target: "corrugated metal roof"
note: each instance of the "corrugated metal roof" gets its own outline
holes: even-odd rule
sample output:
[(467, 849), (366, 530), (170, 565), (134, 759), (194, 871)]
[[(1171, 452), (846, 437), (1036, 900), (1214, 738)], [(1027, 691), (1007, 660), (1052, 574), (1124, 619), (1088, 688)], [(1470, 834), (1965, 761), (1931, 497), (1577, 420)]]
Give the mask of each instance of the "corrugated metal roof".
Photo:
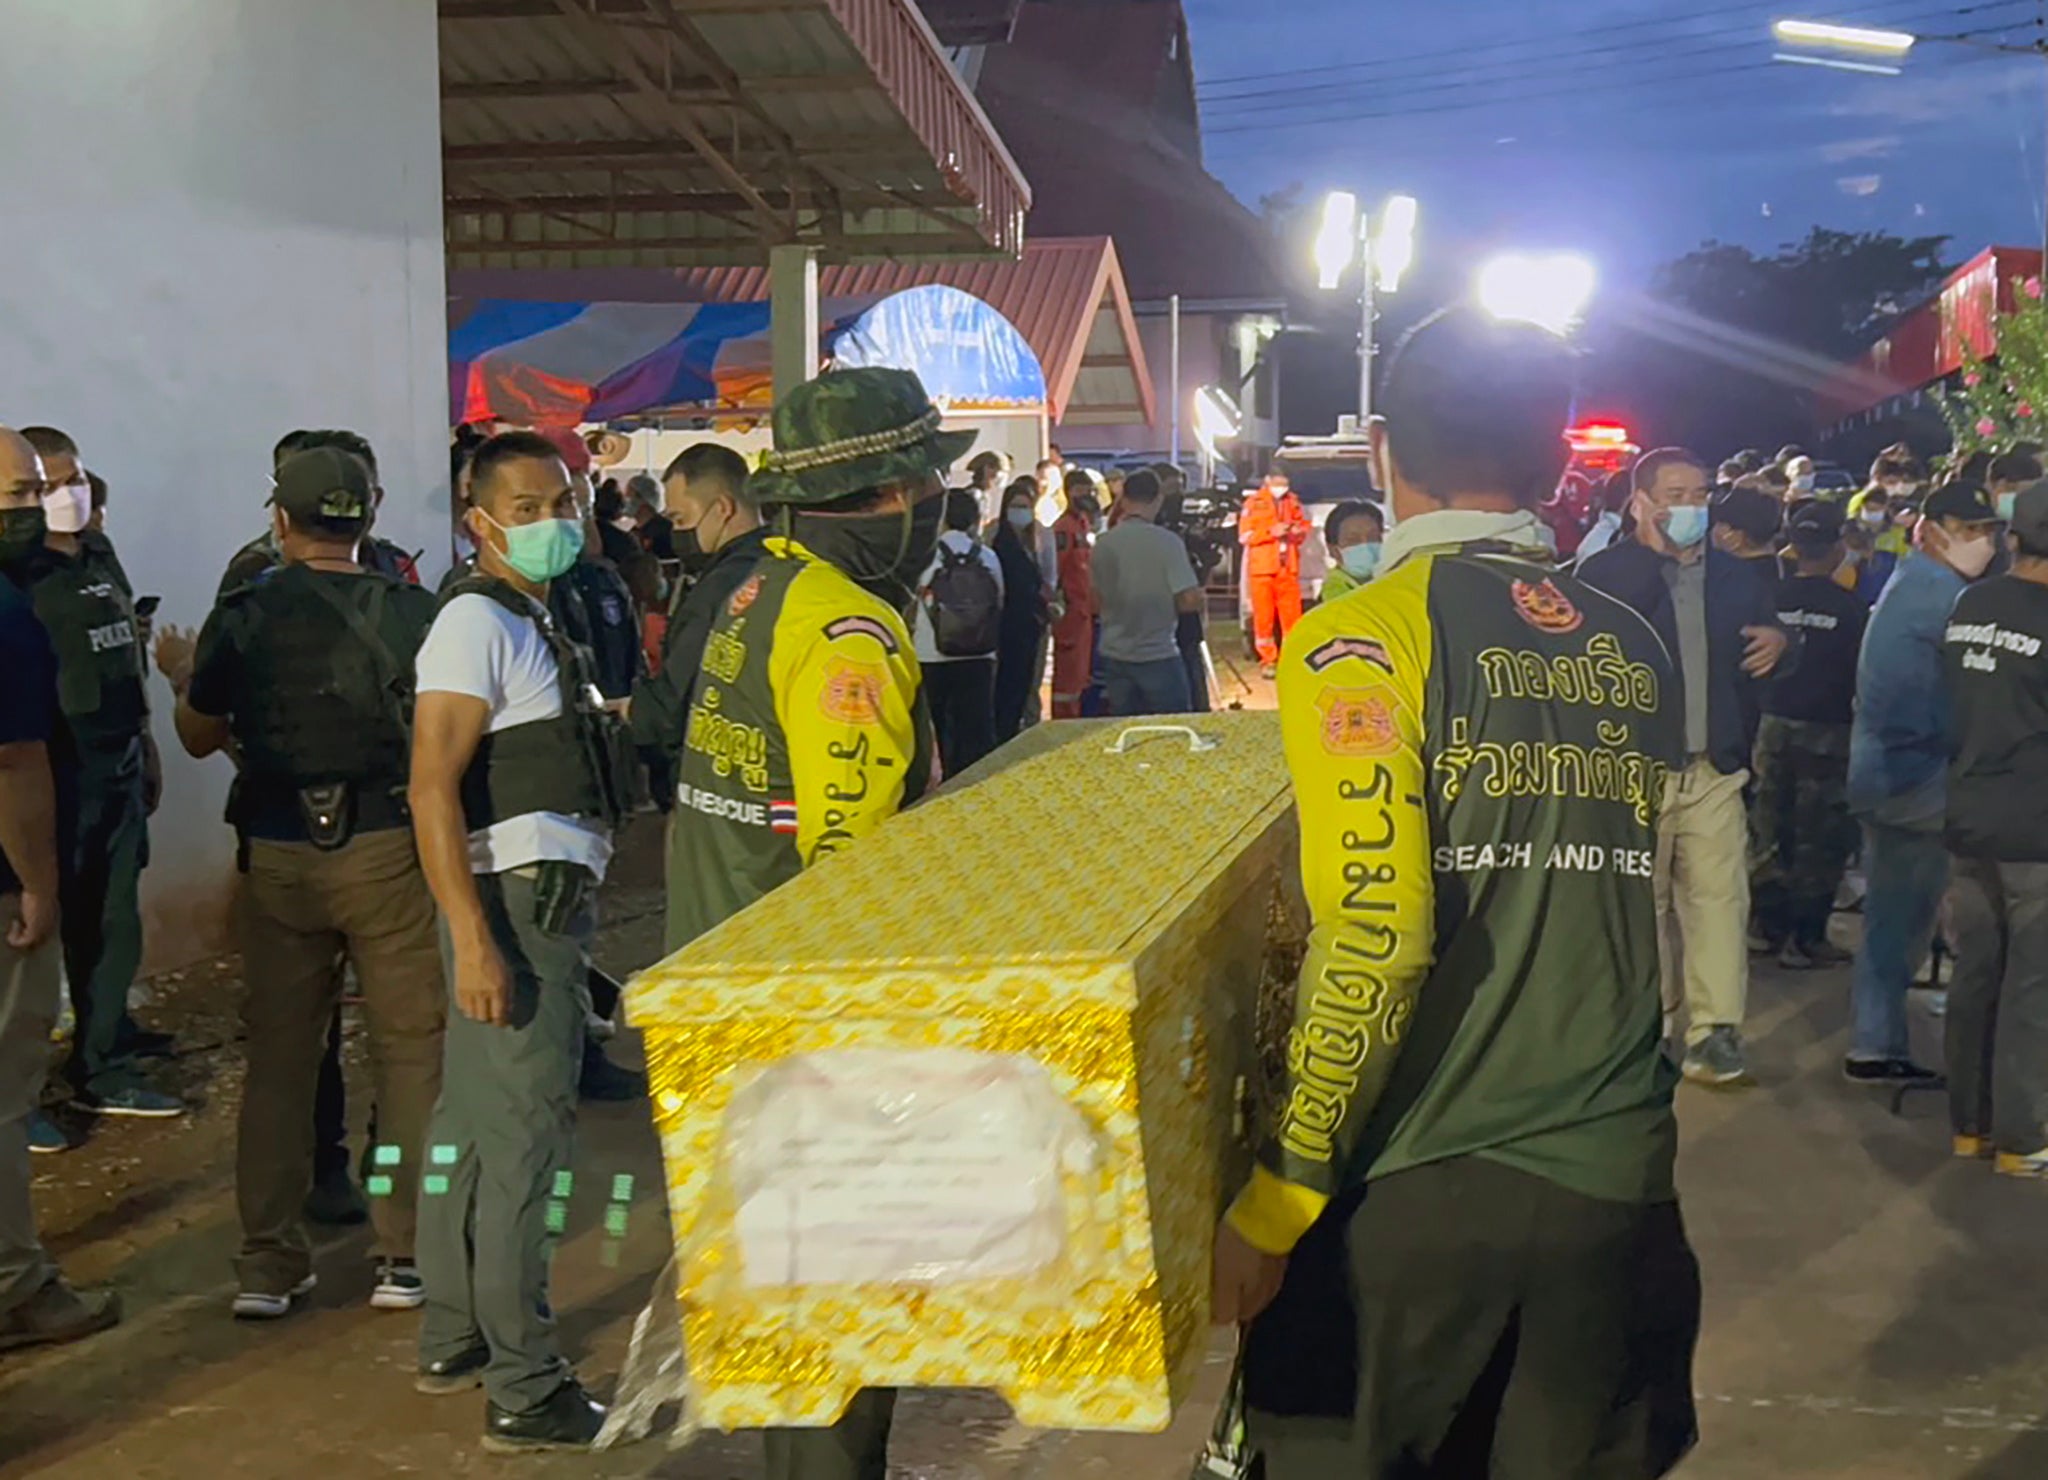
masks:
[(1029, 196), (1025, 181), (910, 0), (439, 0), (447, 242), (455, 261), (500, 266), (645, 266), (762, 261), (775, 241), (805, 241), (847, 258), (878, 252), (953, 257), (1017, 252)]
[[(1019, 261), (881, 262), (830, 265), (820, 269), (820, 298), (858, 300), (934, 283), (960, 288), (990, 304), (1016, 327), (1037, 354), (1047, 382), (1053, 420), (1070, 425), (1120, 425), (1152, 419), (1153, 386), (1115, 247), (1108, 237), (1032, 239)], [(459, 298), (568, 298), (607, 301), (760, 302), (770, 297), (766, 269), (725, 266), (664, 273), (558, 273), (450, 271), (450, 293)]]

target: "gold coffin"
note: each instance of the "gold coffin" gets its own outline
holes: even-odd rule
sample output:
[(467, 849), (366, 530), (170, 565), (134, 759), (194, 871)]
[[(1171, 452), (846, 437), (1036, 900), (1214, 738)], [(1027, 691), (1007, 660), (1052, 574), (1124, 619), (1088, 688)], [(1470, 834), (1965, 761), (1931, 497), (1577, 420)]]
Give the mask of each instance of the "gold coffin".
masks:
[[(632, 1019), (645, 1033), (678, 1258), (684, 1347), (696, 1417), (716, 1429), (830, 1424), (862, 1386), (963, 1387), (998, 1390), (1027, 1426), (1157, 1432), (1186, 1393), (1206, 1346), (1208, 1268), (1214, 1219), (1244, 1170), (1240, 1105), (1252, 1057), (1252, 1010), (1275, 877), (1291, 859), (1295, 835), (1276, 715), (1234, 713), (1190, 718), (1187, 733), (1133, 734), (1122, 720), (1041, 725), (845, 854), (828, 860), (636, 979), (628, 991)], [(1084, 1122), (1099, 1154), (1073, 1190), (1068, 1259), (1026, 1278), (900, 1283), (763, 1285), (742, 1280), (726, 1115), (735, 1093), (790, 1056), (845, 1049), (960, 1050), (1015, 1056)]]

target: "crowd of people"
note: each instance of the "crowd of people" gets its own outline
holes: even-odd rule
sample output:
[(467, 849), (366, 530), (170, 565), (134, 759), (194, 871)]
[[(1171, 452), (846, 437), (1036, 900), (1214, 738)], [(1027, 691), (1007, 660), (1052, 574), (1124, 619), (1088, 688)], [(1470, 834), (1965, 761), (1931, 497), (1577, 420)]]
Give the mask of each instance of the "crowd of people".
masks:
[[(188, 755), (232, 763), (248, 1073), (237, 1128), (237, 1318), (288, 1318), (315, 1285), (306, 1220), (374, 1223), (375, 1308), (421, 1312), (416, 1388), (486, 1395), (483, 1443), (498, 1451), (588, 1447), (604, 1418), (558, 1345), (548, 1299), (548, 1190), (571, 1163), (577, 1099), (638, 1097), (645, 1083), (603, 1052), (619, 991), (589, 960), (616, 832), (643, 805), (668, 812), (666, 946), (686, 945), (1045, 717), (1165, 715), (1208, 707), (1204, 557), (1183, 525), (1180, 470), (1143, 467), (1108, 483), (1052, 457), (1026, 477), (944, 426), (914, 375), (875, 369), (830, 373), (783, 398), (759, 466), (707, 440), (651, 478), (601, 482), (582, 438), (517, 429), (458, 438), (452, 468), (467, 556), (431, 594), (413, 556), (372, 534), (383, 491), (372, 447), (349, 431), (293, 432), (277, 444), (264, 533), (235, 554), (200, 630), (154, 625), (103, 528), (107, 493), (60, 430), (0, 431), (0, 650), (11, 692), (0, 737), (0, 1122), (24, 1128), (0, 1150), (0, 1348), (82, 1338), (119, 1319), (110, 1294), (72, 1290), (36, 1241), (27, 1157), (70, 1145), (44, 1103), (99, 1117), (180, 1115), (149, 1069), (174, 1046), (127, 1011), (142, 944), (137, 889), (161, 778), (144, 683), (151, 658), (176, 698), (168, 727)], [(1343, 503), (1316, 530), (1279, 472), (1248, 493), (1237, 524), (1259, 658), (1275, 674), (1312, 917), (1284, 1113), (1216, 1238), (1216, 1313), (1249, 1324), (1245, 1389), (1275, 1473), (1320, 1474), (1271, 1396), (1337, 1347), (1359, 1342), (1360, 1473), (1474, 1442), (1544, 1473), (1656, 1473), (1692, 1441), (1689, 1370), (1699, 1285), (1674, 1202), (1671, 1082), (1741, 1083), (1751, 956), (1800, 971), (1849, 961), (1830, 931), (1853, 859), (1864, 880), (1844, 1071), (1857, 1084), (1934, 1084), (1908, 1048), (1906, 994), (1936, 936), (1956, 958), (1945, 1041), (1955, 1153), (2048, 1177), (2048, 481), (2032, 447), (1932, 474), (1903, 446), (1879, 456), (1866, 488), (1831, 502), (1800, 448), (1720, 464), (1672, 447), (1639, 458), (1567, 560), (1536, 512), (1560, 474), (1570, 359), (1546, 332), (1452, 309), (1419, 328), (1389, 364), (1373, 464), (1389, 504)], [(895, 1397), (872, 1391), (833, 1428), (768, 1434), (774, 1480), (881, 1476)], [(338, 1043), (352, 981), (372, 1049), (367, 1201), (351, 1173)], [(1546, 1423), (1474, 1432), (1460, 1417), (1483, 1382), (1496, 1410), (1529, 1385)], [(1541, 1309), (1519, 1271), (1484, 1228), (1544, 1226)], [(61, 978), (77, 1021), (55, 1084), (44, 1083)], [(1397, 1377), (1455, 1302), (1458, 1342), (1428, 1352), (1428, 1383)], [(1299, 556), (1319, 536), (1331, 576), (1305, 613)]]

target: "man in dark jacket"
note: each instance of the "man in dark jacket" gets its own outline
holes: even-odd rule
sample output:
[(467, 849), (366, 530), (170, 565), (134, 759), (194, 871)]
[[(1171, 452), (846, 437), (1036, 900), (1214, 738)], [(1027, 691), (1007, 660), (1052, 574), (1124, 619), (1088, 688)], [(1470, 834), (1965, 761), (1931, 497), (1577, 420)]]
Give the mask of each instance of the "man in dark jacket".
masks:
[(2016, 496), (2011, 512), (2012, 571), (1964, 590), (1945, 630), (1945, 667), (1955, 715), (1955, 744), (1946, 803), (1946, 835), (1954, 862), (1949, 901), (1958, 957), (1945, 1036), (1955, 1150), (1960, 1157), (1994, 1156), (1998, 1173), (2035, 1178), (2048, 1177), (2048, 483), (2038, 482)]
[(1687, 1011), (1685, 1077), (1701, 1084), (1729, 1085), (1747, 1076), (1740, 1035), (1747, 992), (1748, 832), (1744, 795), (1766, 679), (1779, 669), (1790, 641), (1777, 616), (1770, 564), (1742, 560), (1708, 544), (1710, 474), (1702, 459), (1682, 449), (1666, 448), (1643, 455), (1633, 473), (1634, 538), (1606, 548), (1581, 566), (1580, 577), (1637, 611), (1659, 633), (1678, 672), (1684, 736), (1683, 758), (1666, 783), (1658, 834), (1655, 874), (1665, 1009), (1674, 1011), (1682, 995)]
[(685, 582), (671, 612), (660, 669), (635, 685), (630, 713), (630, 734), (656, 774), (672, 778), (686, 737), (689, 701), (701, 664), (705, 640), (718, 613), (750, 575), (766, 544), (758, 509), (743, 498), (749, 472), (742, 456), (716, 443), (702, 442), (685, 449), (669, 466), (664, 476), (664, 498), (673, 527), (673, 539)]

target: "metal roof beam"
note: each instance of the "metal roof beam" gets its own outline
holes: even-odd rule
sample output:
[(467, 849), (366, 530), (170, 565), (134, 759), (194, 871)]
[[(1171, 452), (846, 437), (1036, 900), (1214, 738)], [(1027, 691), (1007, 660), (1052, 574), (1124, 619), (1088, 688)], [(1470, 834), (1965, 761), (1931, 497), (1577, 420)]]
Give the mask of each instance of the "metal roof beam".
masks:
[[(468, 102), (539, 101), (602, 96), (635, 90), (633, 79), (617, 74), (576, 78), (545, 78), (482, 82), (443, 81), (441, 94), (444, 101)], [(765, 95), (800, 93), (811, 95), (860, 91), (876, 87), (875, 79), (863, 73), (834, 76), (762, 76), (739, 79), (740, 87)], [(734, 106), (735, 100), (726, 86), (696, 84), (673, 87), (664, 93), (665, 100), (689, 106)]]
[[(616, 140), (612, 141), (558, 141), (502, 142), (443, 146), (443, 163), (450, 167), (473, 167), (551, 165), (565, 166), (658, 165), (673, 161), (702, 165), (694, 149), (679, 140)], [(863, 141), (856, 138), (817, 148), (803, 148), (805, 162), (838, 166), (930, 163), (918, 147), (898, 139)]]
[[(560, 196), (525, 194), (512, 206), (503, 197), (487, 192), (471, 197), (451, 197), (444, 202), (446, 215), (502, 215), (529, 211), (561, 217), (646, 215), (753, 208), (757, 192), (745, 196), (712, 190), (608, 196), (604, 195)], [(954, 227), (959, 219), (945, 214), (944, 208), (926, 205), (890, 192), (874, 191), (841, 195), (830, 207), (849, 212), (876, 210), (915, 211)], [(781, 198), (763, 200), (772, 208), (796, 211), (821, 209), (823, 204), (804, 191), (785, 193), (777, 189), (772, 195)], [(952, 208), (970, 214), (974, 208), (963, 204)], [(793, 232), (784, 239), (796, 240)]]
[[(645, 96), (661, 104), (679, 131), (687, 138), (714, 173), (723, 180), (758, 214), (765, 239), (771, 242), (791, 240), (791, 229), (744, 173), (715, 144), (684, 107), (669, 102), (663, 84), (645, 68), (627, 36), (600, 21), (595, 23), (615, 54), (615, 63)], [(590, 18), (578, 0), (552, 0), (559, 14), (575, 22)], [(646, 15), (645, 7), (639, 7), (639, 14)]]
[[(439, 0), (438, 11), (441, 20), (454, 21), (518, 20), (555, 17), (562, 12), (555, 0)], [(574, 0), (580, 18), (642, 20), (647, 12), (642, 0)], [(737, 0), (733, 3), (708, 7), (698, 4), (686, 4), (687, 9), (715, 13), (722, 11), (768, 12), (816, 8), (816, 0)]]

